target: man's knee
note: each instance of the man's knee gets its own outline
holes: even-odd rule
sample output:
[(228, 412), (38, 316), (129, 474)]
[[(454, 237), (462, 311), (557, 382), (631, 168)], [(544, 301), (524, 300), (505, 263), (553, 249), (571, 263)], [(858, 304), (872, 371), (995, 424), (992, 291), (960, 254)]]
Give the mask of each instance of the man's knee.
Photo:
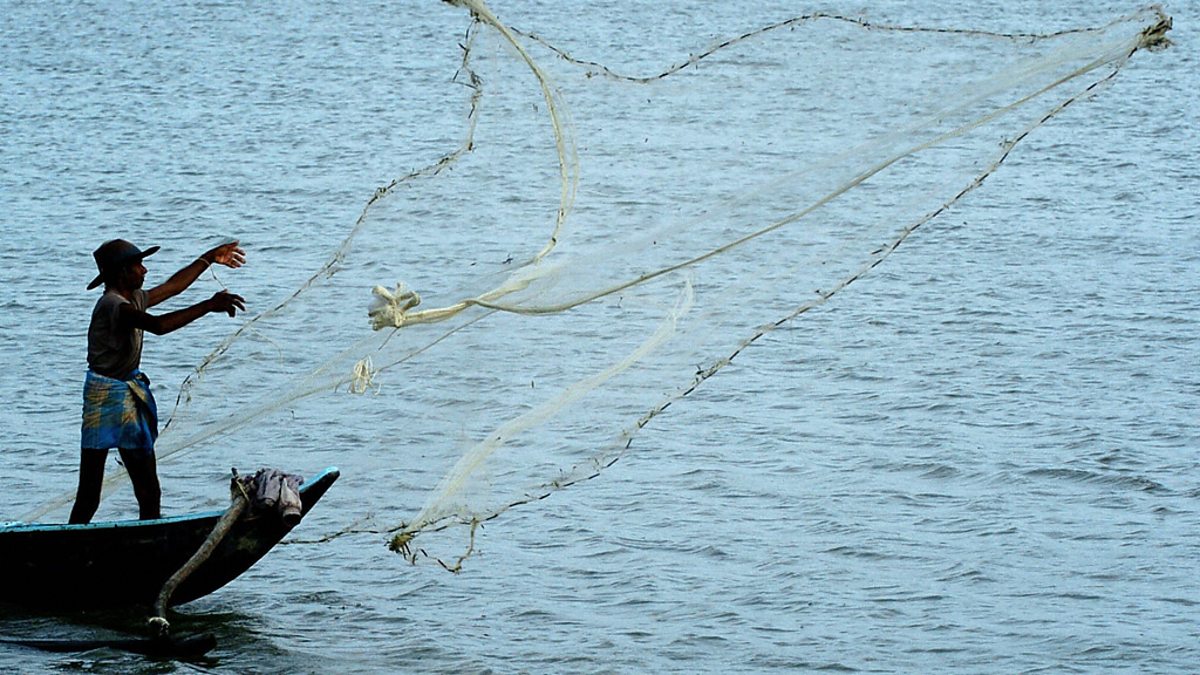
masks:
[(123, 462), (133, 484), (134, 492), (140, 506), (140, 518), (145, 519), (154, 519), (160, 517), (161, 488), (158, 481), (155, 456), (153, 451), (128, 450), (122, 449), (121, 453)]

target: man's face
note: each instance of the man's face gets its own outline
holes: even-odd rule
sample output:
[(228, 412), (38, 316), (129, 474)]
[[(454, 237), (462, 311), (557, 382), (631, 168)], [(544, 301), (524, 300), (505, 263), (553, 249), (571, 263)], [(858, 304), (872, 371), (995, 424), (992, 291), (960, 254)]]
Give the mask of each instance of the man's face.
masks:
[(121, 274), (122, 286), (131, 289), (138, 289), (142, 288), (147, 270), (140, 260), (139, 261), (125, 267)]

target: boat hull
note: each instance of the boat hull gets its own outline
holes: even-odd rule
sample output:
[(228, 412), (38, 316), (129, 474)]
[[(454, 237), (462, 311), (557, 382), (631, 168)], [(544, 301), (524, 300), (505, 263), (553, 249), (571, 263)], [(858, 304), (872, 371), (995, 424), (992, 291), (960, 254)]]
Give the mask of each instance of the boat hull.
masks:
[[(0, 601), (29, 607), (90, 609), (130, 606), (152, 606), (164, 583), (185, 564), (208, 536), (224, 511), (211, 512), (143, 521), (123, 521), (77, 525), (15, 525), (0, 528)], [(238, 520), (207, 561), (195, 570), (172, 594), (172, 606), (199, 598), (221, 588), (255, 564), (292, 529), (274, 512)], [(339, 476), (338, 470), (331, 467), (301, 486), (302, 514), (307, 514)]]

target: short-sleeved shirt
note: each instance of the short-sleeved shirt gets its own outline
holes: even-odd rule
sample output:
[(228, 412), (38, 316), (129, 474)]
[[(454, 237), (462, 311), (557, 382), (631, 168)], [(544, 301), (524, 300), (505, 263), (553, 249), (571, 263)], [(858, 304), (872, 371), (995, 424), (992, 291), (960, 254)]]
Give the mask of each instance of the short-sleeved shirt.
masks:
[(133, 291), (133, 300), (128, 300), (115, 291), (107, 290), (99, 300), (93, 311), (88, 333), (88, 365), (91, 370), (107, 377), (126, 380), (139, 368), (143, 337), (142, 329), (123, 326), (118, 322), (121, 304), (130, 303), (135, 308), (142, 311), (146, 309), (148, 295), (143, 289)]

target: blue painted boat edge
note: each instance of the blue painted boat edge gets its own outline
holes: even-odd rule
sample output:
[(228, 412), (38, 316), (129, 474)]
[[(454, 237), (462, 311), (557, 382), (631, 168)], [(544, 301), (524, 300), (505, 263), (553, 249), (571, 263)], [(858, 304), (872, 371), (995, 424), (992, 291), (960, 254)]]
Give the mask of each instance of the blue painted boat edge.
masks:
[[(150, 520), (129, 520), (98, 522), (83, 524), (49, 524), (23, 523), (0, 525), (0, 534), (8, 532), (28, 532), (35, 531), (56, 532), (77, 530), (122, 528), (182, 522), (199, 519), (220, 517), (226, 509), (221, 509)], [(329, 480), (336, 480), (340, 475), (340, 469), (330, 466), (311, 479), (306, 479), (300, 489), (301, 499), (310, 487)]]

